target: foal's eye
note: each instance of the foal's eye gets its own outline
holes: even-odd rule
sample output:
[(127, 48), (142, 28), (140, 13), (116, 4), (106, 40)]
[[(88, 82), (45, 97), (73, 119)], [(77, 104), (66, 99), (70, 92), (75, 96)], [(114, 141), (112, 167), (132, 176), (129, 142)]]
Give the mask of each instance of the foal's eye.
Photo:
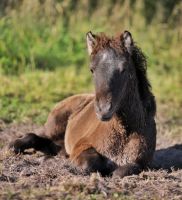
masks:
[(93, 70), (93, 69), (90, 69), (91, 73), (95, 72)]

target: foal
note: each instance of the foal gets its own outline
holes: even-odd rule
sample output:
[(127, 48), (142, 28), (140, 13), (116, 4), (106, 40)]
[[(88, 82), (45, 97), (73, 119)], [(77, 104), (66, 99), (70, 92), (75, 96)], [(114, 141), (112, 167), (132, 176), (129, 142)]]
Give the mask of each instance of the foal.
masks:
[(136, 174), (146, 167), (151, 160), (156, 147), (156, 127), (154, 118), (156, 109), (155, 100), (151, 92), (151, 87), (147, 78), (146, 71), (146, 60), (142, 52), (134, 43), (131, 35), (128, 30), (116, 37), (109, 38), (104, 34), (95, 35), (88, 31), (86, 37), (88, 50), (90, 57), (90, 71), (92, 72), (95, 88), (95, 94), (85, 94), (72, 96), (58, 103), (49, 115), (41, 134), (37, 135), (33, 133), (29, 133), (22, 138), (15, 140), (10, 146), (14, 148), (15, 153), (20, 153), (29, 148), (33, 148), (55, 156), (61, 149), (65, 148), (66, 152), (73, 163), (77, 166), (89, 172), (93, 172), (97, 171), (104, 175), (108, 175), (112, 173), (121, 177), (132, 174)]

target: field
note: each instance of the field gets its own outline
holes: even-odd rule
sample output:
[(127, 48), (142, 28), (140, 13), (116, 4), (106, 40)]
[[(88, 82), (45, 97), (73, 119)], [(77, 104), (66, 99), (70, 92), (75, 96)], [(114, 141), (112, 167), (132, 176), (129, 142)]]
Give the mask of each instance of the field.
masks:
[(114, 199), (118, 200), (127, 199), (154, 199), (158, 200), (165, 199), (174, 199), (178, 200), (182, 198), (182, 140), (181, 135), (182, 127), (181, 125), (182, 121), (172, 121), (168, 119), (167, 120), (159, 116), (157, 119), (158, 130), (157, 149), (150, 169), (141, 173), (137, 176), (135, 175), (123, 178), (111, 177), (104, 178), (99, 175), (94, 173), (90, 176), (88, 176), (81, 171), (73, 167), (69, 160), (60, 155), (53, 157), (47, 157), (40, 153), (32, 154), (34, 152), (31, 151), (25, 155), (13, 155), (7, 148), (7, 144), (16, 137), (22, 135), (26, 132), (36, 130), (40, 127), (34, 124), (29, 124), (9, 125), (1, 124), (1, 129), (0, 142), (5, 147), (0, 150), (0, 168), (1, 172), (0, 179), (0, 199), (76, 199), (89, 199), (93, 200), (106, 199)]
[[(109, 0), (103, 5), (101, 1), (66, 1), (52, 0), (40, 1), (1, 0), (0, 5), (0, 199), (134, 199), (182, 199), (182, 117), (182, 61), (181, 57), (182, 53), (182, 4), (179, 0), (169, 1), (133, 0), (120, 2), (116, 0)], [(103, 178), (98, 174), (87, 175), (72, 166), (70, 162), (61, 155), (54, 157), (47, 157), (37, 151), (34, 155), (31, 151), (25, 155), (14, 155), (7, 148), (9, 142), (15, 138), (24, 134), (28, 131), (36, 130), (44, 123), (51, 108), (59, 101), (73, 94), (88, 92), (93, 92), (92, 78), (88, 68), (89, 63), (85, 40), (85, 33), (90, 30), (94, 32), (105, 32), (110, 35), (120, 32), (126, 29), (131, 32), (135, 41), (145, 54), (148, 62), (148, 75), (157, 103), (157, 148), (152, 165), (148, 171), (144, 171), (140, 175), (127, 177), (121, 179), (114, 177)]]

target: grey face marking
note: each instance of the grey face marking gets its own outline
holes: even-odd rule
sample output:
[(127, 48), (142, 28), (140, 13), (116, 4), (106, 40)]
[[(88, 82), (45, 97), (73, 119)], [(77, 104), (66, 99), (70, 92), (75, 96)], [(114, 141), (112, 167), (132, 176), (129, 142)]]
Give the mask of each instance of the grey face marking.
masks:
[(100, 116), (101, 119), (104, 120), (110, 119), (116, 110), (118, 106), (119, 103), (120, 93), (125, 81), (124, 80), (125, 75), (124, 71), (126, 71), (128, 63), (126, 57), (126, 55), (121, 53), (116, 52), (114, 49), (110, 48), (99, 51), (92, 59), (91, 62), (91, 69), (93, 72), (93, 76), (95, 87), (96, 96), (96, 100), (95, 104), (97, 116)]
[(101, 60), (103, 63), (106, 59), (107, 61), (108, 54), (107, 56), (107, 52), (103, 52), (102, 58)]

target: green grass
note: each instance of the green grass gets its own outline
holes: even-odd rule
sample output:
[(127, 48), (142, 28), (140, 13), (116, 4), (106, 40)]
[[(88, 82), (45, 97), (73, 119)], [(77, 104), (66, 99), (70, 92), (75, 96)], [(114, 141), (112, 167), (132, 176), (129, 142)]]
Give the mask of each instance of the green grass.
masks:
[[(161, 0), (155, 10), (155, 2), (150, 3), (147, 1), (124, 1), (122, 5), (113, 1), (108, 1), (104, 4), (100, 4), (98, 0), (98, 5), (83, 1), (76, 3), (73, 1), (55, 1), (22, 1), (21, 5), (15, 9), (8, 8), (6, 13), (2, 14), (0, 18), (0, 118), (6, 122), (12, 122), (32, 120), (34, 122), (41, 123), (45, 120), (48, 113), (55, 103), (70, 95), (78, 93), (91, 91), (93, 87), (90, 74), (88, 68), (88, 59), (85, 40), (85, 33), (90, 30), (94, 32), (104, 31), (110, 35), (120, 32), (126, 29), (130, 30), (134, 39), (146, 55), (148, 59), (148, 75), (153, 87), (153, 91), (159, 104), (169, 105), (170, 109), (170, 114), (173, 116), (179, 115), (179, 111), (182, 105), (182, 67), (181, 22), (178, 15), (181, 9), (181, 4), (175, 1), (173, 11), (170, 11), (170, 2), (167, 2), (164, 6)], [(149, 15), (155, 11), (155, 18)]]
[[(70, 67), (57, 69), (53, 71), (43, 71), (37, 70), (30, 72), (24, 73), (18, 76), (7, 76), (1, 75), (0, 78), (1, 82), (0, 93), (0, 118), (4, 121), (8, 123), (13, 122), (20, 122), (32, 121), (36, 123), (43, 123), (46, 119), (48, 114), (55, 104), (61, 100), (69, 96), (74, 94), (93, 91), (93, 86), (90, 73), (87, 66), (81, 69), (77, 69), (77, 67)], [(153, 72), (152, 69), (149, 69), (149, 77), (153, 86), (153, 91), (159, 104), (168, 104), (170, 113), (173, 116), (178, 116), (182, 98), (180, 88), (174, 85), (176, 76), (172, 76), (166, 73), (162, 75)]]
[(6, 122), (10, 122), (31, 120), (38, 123), (43, 122), (46, 118), (48, 113), (53, 106), (59, 101), (68, 96), (81, 92), (86, 92), (91, 91), (91, 77), (86, 69), (78, 70), (74, 67), (67, 67), (66, 69), (62, 68), (56, 70), (51, 72), (49, 71), (45, 72), (41, 71), (36, 71), (25, 73), (19, 76), (0, 76), (1, 82), (3, 87), (0, 87), (0, 118)]

